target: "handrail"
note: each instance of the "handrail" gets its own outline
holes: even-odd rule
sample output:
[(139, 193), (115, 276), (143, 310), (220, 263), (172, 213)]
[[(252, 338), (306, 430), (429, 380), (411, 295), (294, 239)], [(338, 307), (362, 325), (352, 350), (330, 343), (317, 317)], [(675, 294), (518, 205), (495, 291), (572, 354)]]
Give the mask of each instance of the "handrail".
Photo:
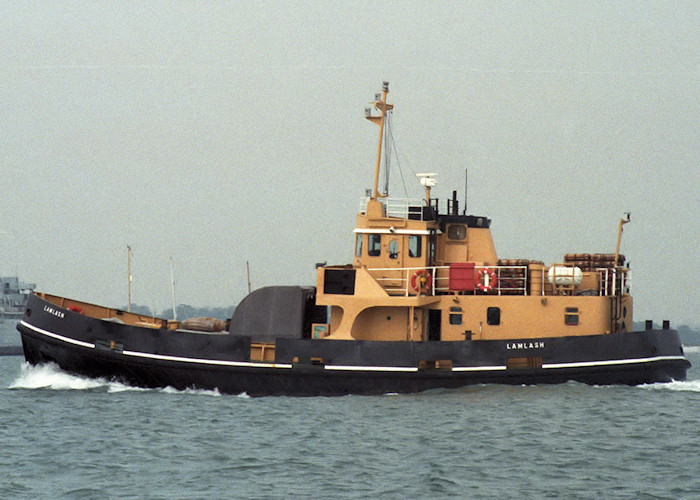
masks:
[[(385, 211), (387, 217), (393, 217), (407, 219), (411, 215), (418, 216), (419, 220), (423, 220), (423, 212), (424, 200), (416, 198), (384, 198), (379, 200), (384, 207)], [(369, 197), (361, 197), (359, 213), (366, 213), (367, 203), (371, 198)], [(413, 212), (409, 209), (414, 208)]]
[(629, 269), (616, 267), (614, 268), (596, 268), (594, 272), (598, 272), (600, 277), (598, 294), (602, 296), (613, 295), (618, 295), (618, 291), (622, 294), (629, 293), (631, 274)]
[[(425, 267), (406, 267), (372, 268), (366, 269), (370, 274), (390, 295), (410, 296), (418, 294), (410, 285), (411, 276), (418, 271), (427, 271), (432, 282), (430, 287), (420, 293), (426, 295), (433, 296), (437, 294), (454, 292), (449, 288), (450, 266), (427, 266)], [(490, 293), (497, 295), (528, 295), (530, 278), (537, 279), (530, 275), (528, 266), (475, 266), (474, 271), (476, 273), (485, 268), (494, 271), (497, 277), (496, 284)], [(630, 271), (626, 268), (596, 268), (588, 272), (598, 273), (597, 290), (589, 290), (600, 296), (613, 296), (629, 293), (630, 283)], [(550, 267), (544, 267), (541, 272), (539, 278), (541, 282), (538, 293), (542, 295), (557, 294), (561, 288), (553, 285), (547, 280), (547, 271)], [(586, 295), (587, 290), (580, 290), (581, 294)]]
[[(598, 267), (582, 272), (587, 273), (597, 273), (598, 277), (597, 285), (597, 289), (583, 290), (581, 294), (586, 295), (589, 290), (599, 296), (615, 296), (619, 294), (628, 294), (630, 289), (631, 274), (630, 269), (619, 267)], [(548, 271), (552, 266), (572, 268), (579, 267), (566, 263), (559, 263), (543, 268), (541, 276), (541, 295), (547, 295), (546, 290), (554, 288), (554, 294), (563, 289), (574, 289), (569, 286), (557, 286), (550, 283), (547, 278)]]
[[(366, 269), (382, 287), (391, 295), (401, 295), (406, 296), (415, 295), (416, 291), (410, 287), (410, 280), (413, 273), (425, 270), (430, 274), (432, 285), (424, 294), (432, 296), (441, 293), (449, 293), (449, 272), (450, 266), (426, 266), (428, 267), (376, 268)], [(482, 269), (489, 269), (495, 271), (497, 278), (494, 293), (498, 295), (510, 294), (521, 295), (527, 295), (527, 266), (476, 266), (474, 269), (475, 273)], [(446, 270), (448, 272), (440, 272)]]

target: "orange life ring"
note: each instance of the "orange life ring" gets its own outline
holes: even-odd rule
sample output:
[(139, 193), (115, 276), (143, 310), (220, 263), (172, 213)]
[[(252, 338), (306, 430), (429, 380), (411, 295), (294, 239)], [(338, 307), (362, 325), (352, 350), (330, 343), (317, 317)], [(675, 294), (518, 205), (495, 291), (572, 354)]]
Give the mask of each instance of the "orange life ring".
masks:
[(411, 289), (417, 293), (420, 293), (421, 289), (430, 290), (432, 285), (432, 277), (430, 273), (426, 270), (416, 270), (412, 275), (410, 279), (410, 283)]
[(497, 284), (498, 279), (495, 271), (489, 268), (481, 268), (478, 273), (478, 282), (476, 286), (477, 289), (485, 293), (490, 293)]
[(83, 309), (78, 306), (69, 306), (67, 309), (70, 311), (80, 314), (84, 314), (84, 313)]

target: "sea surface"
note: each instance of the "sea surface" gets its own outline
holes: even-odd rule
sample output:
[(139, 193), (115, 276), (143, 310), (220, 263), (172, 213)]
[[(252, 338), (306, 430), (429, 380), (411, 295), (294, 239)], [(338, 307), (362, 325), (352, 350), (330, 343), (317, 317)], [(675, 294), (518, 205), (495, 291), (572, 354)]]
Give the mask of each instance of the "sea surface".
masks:
[(6, 346), (10, 346), (21, 345), (21, 341), (19, 333), (16, 329), (17, 321), (13, 320), (0, 318), (0, 347)]
[(632, 387), (622, 386), (602, 387), (577, 384), (526, 386), (479, 385), (460, 390), (427, 392), (415, 395), (358, 396), (305, 398), (228, 396), (209, 391), (142, 390), (107, 381), (70, 376), (51, 365), (30, 368), (19, 356), (0, 356), (0, 498), (68, 498), (72, 499), (145, 498), (396, 498), (559, 498), (700, 499), (700, 347), (686, 346), (686, 354), (693, 364), (688, 381)]

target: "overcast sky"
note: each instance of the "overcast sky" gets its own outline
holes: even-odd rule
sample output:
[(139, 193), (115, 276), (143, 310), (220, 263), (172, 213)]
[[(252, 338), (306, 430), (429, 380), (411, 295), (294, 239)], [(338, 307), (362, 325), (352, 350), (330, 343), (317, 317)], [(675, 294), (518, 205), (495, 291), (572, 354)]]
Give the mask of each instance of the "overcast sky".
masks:
[[(385, 79), (390, 83), (398, 161), (410, 197), (422, 195), (413, 173), (427, 170), (440, 173), (434, 195), (445, 198), (455, 189), (463, 199), (465, 169), (469, 169), (469, 213), (491, 217), (498, 257), (560, 261), (566, 252), (614, 253), (619, 216), (631, 210), (632, 222), (625, 226), (621, 250), (632, 262), (636, 320), (671, 319), (674, 324), (699, 324), (700, 68), (700, 2), (493, 2), (432, 2), (8, 1), (0, 3), (0, 182), (0, 272), (38, 283), (39, 290), (118, 307), (127, 302), (126, 245), (133, 246), (133, 301), (160, 310), (170, 306), (170, 256), (174, 261), (177, 303), (228, 307), (247, 293), (246, 261), (250, 261), (253, 288), (275, 284), (315, 284), (314, 262), (345, 263), (352, 261), (354, 220), (360, 197), (373, 182), (377, 127), (363, 119), (363, 110)], [(406, 196), (398, 168), (392, 172), (391, 194)]]

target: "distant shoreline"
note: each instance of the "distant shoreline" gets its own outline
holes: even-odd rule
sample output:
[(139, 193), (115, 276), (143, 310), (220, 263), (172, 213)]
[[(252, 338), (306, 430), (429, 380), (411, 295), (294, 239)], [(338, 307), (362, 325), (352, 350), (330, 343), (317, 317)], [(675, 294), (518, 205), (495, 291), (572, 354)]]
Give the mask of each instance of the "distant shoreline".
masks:
[(0, 346), (0, 356), (23, 356), (23, 350), (22, 346)]

